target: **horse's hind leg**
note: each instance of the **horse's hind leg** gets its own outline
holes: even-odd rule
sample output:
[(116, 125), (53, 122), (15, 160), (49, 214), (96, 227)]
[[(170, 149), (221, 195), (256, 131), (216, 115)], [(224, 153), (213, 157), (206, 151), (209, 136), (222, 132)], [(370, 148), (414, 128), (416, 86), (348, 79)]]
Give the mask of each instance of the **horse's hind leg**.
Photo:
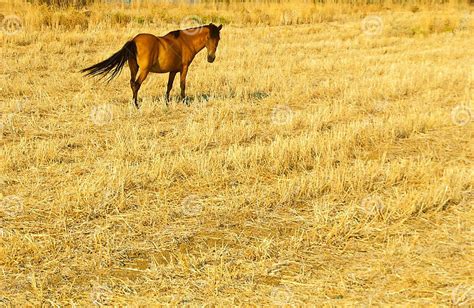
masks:
[(148, 67), (144, 67), (140, 69), (140, 72), (138, 77), (134, 83), (134, 85), (132, 86), (134, 102), (137, 109), (139, 108), (138, 101), (138, 92), (141, 86), (141, 85), (146, 78), (149, 72), (149, 68)]
[(128, 62), (131, 74), (130, 84), (133, 94), (133, 99), (136, 106), (138, 108), (137, 96), (138, 90), (136, 86), (136, 76), (138, 72), (139, 67), (135, 58), (129, 58)]

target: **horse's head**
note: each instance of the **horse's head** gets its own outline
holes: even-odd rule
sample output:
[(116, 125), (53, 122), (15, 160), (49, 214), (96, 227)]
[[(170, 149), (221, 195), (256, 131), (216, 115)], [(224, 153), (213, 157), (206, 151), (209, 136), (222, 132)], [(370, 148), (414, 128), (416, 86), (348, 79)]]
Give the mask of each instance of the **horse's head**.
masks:
[(207, 59), (210, 63), (214, 62), (216, 55), (215, 55), (218, 45), (220, 38), (220, 30), (222, 29), (222, 25), (218, 26), (215, 25), (211, 23), (207, 27), (209, 28), (209, 32), (206, 43), (206, 46), (208, 53)]

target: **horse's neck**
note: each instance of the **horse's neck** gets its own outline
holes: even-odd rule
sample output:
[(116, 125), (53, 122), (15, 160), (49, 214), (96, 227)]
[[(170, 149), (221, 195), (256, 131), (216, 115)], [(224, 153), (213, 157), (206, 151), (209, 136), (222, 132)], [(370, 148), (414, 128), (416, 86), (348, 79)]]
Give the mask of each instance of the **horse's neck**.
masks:
[(202, 50), (205, 46), (206, 44), (207, 34), (205, 31), (201, 31), (197, 34), (189, 36), (192, 42), (192, 44), (196, 54)]

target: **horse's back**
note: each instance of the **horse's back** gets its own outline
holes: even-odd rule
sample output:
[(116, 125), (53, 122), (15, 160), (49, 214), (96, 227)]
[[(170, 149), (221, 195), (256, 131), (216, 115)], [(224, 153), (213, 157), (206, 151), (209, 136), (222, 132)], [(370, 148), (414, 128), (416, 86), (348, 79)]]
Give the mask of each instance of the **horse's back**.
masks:
[(136, 35), (133, 40), (156, 40), (158, 37), (156, 35), (149, 33), (141, 33), (137, 35)]
[(172, 33), (170, 33), (164, 36), (158, 37), (152, 34), (146, 33), (140, 33), (133, 40), (137, 47), (137, 62), (140, 67), (149, 67), (152, 72), (159, 73), (178, 70), (181, 63), (180, 50), (179, 45)]
[(152, 34), (146, 33), (141, 33), (137, 35), (133, 38), (133, 40), (138, 48), (136, 49), (152, 49), (156, 44), (159, 38)]

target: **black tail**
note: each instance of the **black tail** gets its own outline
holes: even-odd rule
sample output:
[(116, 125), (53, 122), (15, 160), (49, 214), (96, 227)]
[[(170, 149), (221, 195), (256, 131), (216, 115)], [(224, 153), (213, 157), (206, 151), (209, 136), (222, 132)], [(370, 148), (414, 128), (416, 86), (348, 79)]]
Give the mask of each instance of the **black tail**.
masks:
[(81, 70), (82, 73), (86, 73), (85, 76), (95, 76), (102, 75), (101, 79), (106, 76), (110, 73), (112, 74), (107, 78), (108, 82), (117, 76), (121, 71), (126, 61), (131, 57), (136, 57), (137, 51), (136, 45), (134, 41), (128, 41), (120, 50), (107, 59), (90, 67)]

